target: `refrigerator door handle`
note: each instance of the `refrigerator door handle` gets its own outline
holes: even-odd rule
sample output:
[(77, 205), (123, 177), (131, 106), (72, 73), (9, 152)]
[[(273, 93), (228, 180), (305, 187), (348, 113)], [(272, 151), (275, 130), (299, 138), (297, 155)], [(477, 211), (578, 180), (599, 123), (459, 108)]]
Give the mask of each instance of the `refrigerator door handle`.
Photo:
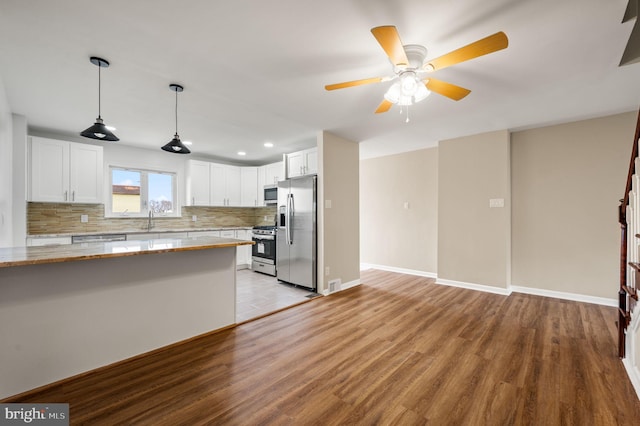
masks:
[(287, 238), (288, 244), (291, 245), (293, 244), (292, 220), (295, 214), (295, 210), (294, 199), (293, 194), (288, 194), (288, 204), (287, 202), (288, 210), (288, 215), (287, 232), (288, 230)]

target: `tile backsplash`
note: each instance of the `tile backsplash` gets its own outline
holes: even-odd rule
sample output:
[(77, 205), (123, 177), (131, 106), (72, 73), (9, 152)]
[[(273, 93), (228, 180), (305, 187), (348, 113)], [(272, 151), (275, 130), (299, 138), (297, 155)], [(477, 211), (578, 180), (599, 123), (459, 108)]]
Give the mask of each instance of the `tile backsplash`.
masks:
[[(104, 218), (104, 204), (86, 204), (52, 203), (29, 202), (27, 206), (27, 233), (31, 235), (54, 234), (118, 233), (147, 231), (148, 218)], [(260, 207), (193, 207), (182, 207), (182, 217), (175, 218), (155, 217), (153, 221), (154, 225), (152, 231), (161, 231), (182, 230), (225, 227), (250, 227), (258, 225), (273, 225), (275, 222), (276, 206)], [(81, 215), (87, 215), (88, 219), (86, 223), (81, 222)], [(193, 216), (197, 217), (196, 221), (191, 220)]]

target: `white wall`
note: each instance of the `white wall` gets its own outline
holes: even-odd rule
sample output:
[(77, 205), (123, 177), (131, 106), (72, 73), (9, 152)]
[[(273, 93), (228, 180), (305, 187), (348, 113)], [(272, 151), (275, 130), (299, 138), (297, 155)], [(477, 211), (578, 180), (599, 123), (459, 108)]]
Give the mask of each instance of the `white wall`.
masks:
[(13, 175), (13, 158), (12, 117), (2, 79), (0, 77), (0, 184), (0, 247), (9, 247), (13, 245), (13, 213), (12, 209)]
[[(343, 286), (352, 286), (360, 283), (359, 221), (359, 144), (339, 137), (327, 132), (322, 132), (318, 137), (318, 179), (319, 183), (318, 198), (318, 292), (328, 291), (328, 281), (336, 279), (340, 279)], [(329, 200), (332, 207), (326, 206)], [(328, 266), (329, 274), (325, 273)]]
[(438, 194), (437, 190), (438, 174), (438, 148), (430, 148), (411, 152), (364, 160), (360, 163), (360, 220), (361, 262), (378, 268), (406, 270), (435, 276), (437, 269), (437, 260)]
[(13, 114), (13, 171), (12, 176), (13, 180), (12, 191), (12, 212), (13, 246), (23, 246), (26, 240), (27, 226), (26, 220), (27, 178), (27, 157), (28, 153), (27, 134), (27, 121), (25, 116)]
[[(510, 196), (510, 176), (509, 131), (498, 131), (443, 141), (439, 143), (438, 176), (438, 279), (459, 283), (495, 287), (506, 292), (510, 284)], [(490, 199), (503, 200), (503, 207), (491, 208)]]
[(516, 132), (512, 133), (513, 209), (513, 285), (615, 299), (619, 285), (620, 228), (618, 224), (618, 204), (623, 195), (633, 142), (637, 114), (635, 112)]

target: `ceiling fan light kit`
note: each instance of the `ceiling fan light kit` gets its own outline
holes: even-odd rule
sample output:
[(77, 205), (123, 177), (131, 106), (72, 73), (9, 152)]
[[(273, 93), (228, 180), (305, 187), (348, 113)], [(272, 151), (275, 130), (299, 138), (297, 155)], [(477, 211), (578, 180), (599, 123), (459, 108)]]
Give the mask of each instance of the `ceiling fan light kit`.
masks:
[(183, 91), (184, 87), (180, 85), (176, 84), (170, 84), (169, 88), (176, 93), (175, 106), (175, 120), (176, 128), (174, 138), (169, 142), (160, 148), (163, 150), (171, 153), (178, 154), (190, 154), (191, 152), (180, 140), (178, 133), (178, 115), (177, 111), (178, 107), (177, 97), (178, 93)]
[(409, 106), (427, 98), (432, 91), (456, 101), (461, 100), (469, 94), (470, 90), (444, 81), (428, 78), (424, 74), (429, 73), (491, 53), (504, 49), (508, 46), (508, 38), (504, 32), (499, 32), (462, 47), (437, 58), (424, 62), (428, 51), (424, 46), (412, 44), (408, 45), (403, 45), (395, 26), (381, 26), (370, 29), (372, 33), (387, 55), (393, 66), (394, 76), (369, 78), (324, 86), (327, 91), (389, 81), (394, 81), (385, 93), (384, 99), (374, 113), (388, 112), (392, 105)]
[(109, 141), (119, 141), (119, 138), (114, 134), (105, 126), (102, 118), (101, 117), (101, 75), (100, 70), (109, 66), (109, 62), (104, 59), (97, 57), (90, 57), (90, 62), (98, 67), (99, 80), (98, 83), (98, 116), (94, 124), (80, 133), (81, 136), (93, 139)]

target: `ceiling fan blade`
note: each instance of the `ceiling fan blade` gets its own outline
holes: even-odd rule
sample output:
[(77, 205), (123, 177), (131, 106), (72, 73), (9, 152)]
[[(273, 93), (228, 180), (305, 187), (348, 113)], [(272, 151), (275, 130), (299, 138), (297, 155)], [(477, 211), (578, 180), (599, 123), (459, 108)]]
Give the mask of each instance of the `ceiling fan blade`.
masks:
[(471, 91), (467, 89), (450, 83), (435, 79), (429, 78), (426, 82), (426, 86), (428, 90), (439, 94), (454, 100), (458, 101), (462, 99), (468, 95)]
[(423, 69), (427, 71), (435, 71), (466, 61), (491, 53), (504, 49), (508, 46), (508, 38), (504, 32), (499, 32), (492, 35), (460, 48), (430, 61), (423, 66)]
[(325, 85), (325, 89), (329, 91), (339, 89), (357, 86), (385, 81), (385, 77), (377, 77), (373, 78), (370, 78), (352, 81), (340, 83), (335, 84)]
[(380, 26), (371, 29), (372, 33), (388, 56), (393, 64), (397, 66), (408, 66), (409, 62), (399, 35), (395, 26)]
[(391, 107), (394, 104), (384, 99), (380, 104), (376, 110), (375, 112), (376, 114), (381, 113), (387, 112)]

